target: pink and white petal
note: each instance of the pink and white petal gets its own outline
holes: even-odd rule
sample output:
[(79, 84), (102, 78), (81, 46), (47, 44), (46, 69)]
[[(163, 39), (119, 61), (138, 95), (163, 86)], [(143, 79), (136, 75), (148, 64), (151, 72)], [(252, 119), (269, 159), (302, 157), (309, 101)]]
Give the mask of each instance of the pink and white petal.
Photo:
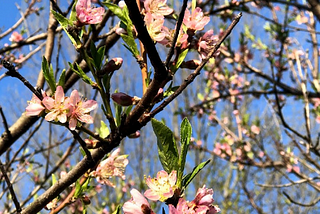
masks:
[(57, 116), (57, 112), (55, 111), (51, 111), (53, 112), (50, 112), (45, 116), (45, 120), (50, 121), (51, 121), (55, 120)]
[(150, 200), (156, 201), (160, 199), (160, 196), (153, 191), (152, 189), (149, 189), (145, 191), (144, 196)]
[(64, 123), (66, 123), (67, 119), (67, 115), (63, 113), (64, 114), (59, 114), (57, 117), (59, 121), (59, 122)]
[(57, 86), (55, 94), (55, 99), (56, 103), (62, 103), (64, 100), (64, 92), (62, 86)]
[(35, 103), (34, 104), (32, 103), (30, 104), (26, 107), (26, 115), (33, 116), (37, 116), (45, 109), (42, 105)]
[(149, 206), (149, 204), (147, 200), (145, 198), (138, 190), (134, 189), (133, 188), (130, 192), (132, 196), (132, 197), (136, 203), (141, 205), (144, 204), (148, 206)]
[(43, 105), (47, 108), (45, 109), (51, 110), (54, 106), (55, 102), (53, 98), (49, 97), (45, 97), (42, 101)]
[(70, 130), (75, 130), (77, 123), (77, 122), (76, 118), (72, 117), (71, 117), (69, 121), (69, 126)]
[(93, 123), (93, 119), (92, 116), (85, 114), (81, 115), (78, 119), (80, 121), (84, 123), (91, 124)]
[(98, 105), (96, 101), (92, 100), (87, 100), (89, 101), (85, 101), (82, 105), (83, 110), (84, 108), (84, 113), (87, 113), (97, 108)]
[(73, 90), (68, 101), (70, 104), (75, 106), (80, 100), (80, 98), (79, 94), (77, 90)]

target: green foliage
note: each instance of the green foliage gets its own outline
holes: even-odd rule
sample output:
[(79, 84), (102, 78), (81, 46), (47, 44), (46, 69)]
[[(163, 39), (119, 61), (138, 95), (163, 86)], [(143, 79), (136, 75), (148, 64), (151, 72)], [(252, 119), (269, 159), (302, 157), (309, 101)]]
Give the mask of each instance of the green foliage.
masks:
[(106, 138), (110, 133), (108, 126), (101, 120), (101, 125), (99, 129), (98, 130), (99, 136), (102, 138)]
[(65, 79), (66, 71), (67, 70), (63, 69), (61, 74), (59, 78), (58, 85), (63, 87), (65, 83)]
[(75, 73), (79, 75), (79, 76), (84, 82), (88, 84), (92, 85), (95, 83), (91, 80), (92, 79), (85, 74), (85, 73), (77, 63), (75, 63), (77, 67), (77, 69), (75, 69), (73, 65), (69, 62), (68, 63), (70, 67)]
[(181, 187), (181, 183), (185, 165), (186, 159), (187, 154), (190, 142), (192, 132), (192, 128), (187, 118), (184, 118), (184, 119), (181, 124), (180, 128), (180, 132), (181, 152), (179, 159), (179, 167), (177, 179), (178, 183), (177, 185), (180, 187)]
[(161, 122), (155, 119), (151, 120), (154, 133), (155, 133), (157, 138), (158, 152), (161, 164), (166, 172), (170, 173), (174, 170), (178, 170), (178, 164), (179, 156), (173, 132), (165, 125)]
[(171, 67), (171, 71), (174, 75), (175, 73), (181, 65), (185, 58), (189, 50), (190, 49), (188, 49), (184, 50), (183, 52), (181, 52), (175, 65)]
[(110, 3), (104, 2), (103, 4), (111, 10), (121, 21), (122, 22), (120, 26), (127, 30), (127, 35), (122, 34), (121, 36), (123, 40), (126, 44), (124, 46), (131, 52), (134, 57), (136, 57), (140, 55), (137, 45), (134, 40), (135, 40), (133, 35), (132, 33), (133, 25), (131, 19), (130, 19), (128, 10), (126, 6), (122, 9), (117, 5)]
[(46, 58), (43, 55), (42, 65), (42, 69), (44, 77), (48, 84), (51, 89), (53, 95), (54, 91), (55, 93), (56, 87), (56, 82), (54, 76), (52, 65), (51, 65), (49, 69), (49, 63), (48, 63)]
[[(66, 18), (62, 15), (58, 13), (53, 10), (51, 10), (52, 13), (56, 19), (60, 24), (73, 44), (76, 47), (78, 47), (79, 44), (78, 44), (73, 36), (68, 32), (68, 28), (71, 26), (73, 26), (73, 22), (70, 20)], [(72, 17), (71, 17), (72, 19), (74, 18)]]
[(94, 65), (98, 70), (101, 69), (101, 68), (103, 64), (105, 53), (104, 55), (105, 51), (105, 46), (100, 47), (98, 50), (97, 50), (95, 45), (93, 41), (91, 41), (90, 46), (91, 53), (93, 58)]
[(194, 168), (192, 172), (184, 176), (182, 181), (182, 185), (184, 189), (187, 187), (194, 178), (200, 171), (202, 169), (210, 162), (210, 159), (206, 161), (201, 163), (197, 166)]

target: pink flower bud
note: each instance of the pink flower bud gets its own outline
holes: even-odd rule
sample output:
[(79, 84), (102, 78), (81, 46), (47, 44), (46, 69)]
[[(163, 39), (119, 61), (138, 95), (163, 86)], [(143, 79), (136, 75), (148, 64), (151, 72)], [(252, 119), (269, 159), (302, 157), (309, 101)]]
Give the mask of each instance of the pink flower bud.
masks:
[(128, 106), (133, 105), (134, 99), (134, 98), (124, 93), (120, 92), (121, 93), (115, 93), (111, 95), (111, 97), (113, 100), (113, 101), (122, 106)]
[(183, 62), (180, 67), (182, 68), (195, 69), (199, 66), (201, 62), (199, 61), (201, 60), (188, 60), (190, 61)]
[(139, 138), (140, 137), (140, 133), (141, 132), (137, 131), (136, 132), (129, 135), (128, 137), (131, 138)]
[(121, 66), (123, 62), (123, 59), (121, 58), (112, 58), (98, 73), (99, 76), (103, 76), (105, 74), (113, 72), (116, 70), (120, 69)]

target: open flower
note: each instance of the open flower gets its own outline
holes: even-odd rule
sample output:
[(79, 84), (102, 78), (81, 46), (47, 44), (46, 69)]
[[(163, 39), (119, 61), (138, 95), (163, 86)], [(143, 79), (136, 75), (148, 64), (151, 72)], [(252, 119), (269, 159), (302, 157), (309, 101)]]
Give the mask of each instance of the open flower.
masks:
[(89, 114), (90, 111), (94, 110), (97, 106), (97, 102), (93, 100), (89, 100), (85, 101), (81, 100), (81, 99), (77, 90), (73, 90), (69, 99), (69, 111), (68, 115), (69, 119), (69, 129), (74, 130), (76, 126), (78, 121), (89, 124), (93, 123), (93, 119)]
[(183, 21), (187, 28), (194, 31), (199, 30), (203, 30), (204, 26), (210, 21), (210, 17), (204, 15), (201, 8), (198, 7), (194, 9), (190, 15), (190, 11), (188, 10), (185, 11), (185, 15)]
[(149, 34), (151, 38), (155, 41), (161, 41), (165, 38), (166, 34), (162, 30), (164, 22), (164, 18), (162, 17), (163, 18), (154, 19), (151, 13), (147, 13), (145, 16), (144, 20)]
[(87, 24), (96, 24), (102, 21), (102, 20), (105, 10), (103, 7), (93, 8), (91, 6), (91, 0), (78, 0), (77, 4), (76, 5), (76, 9), (77, 17), (79, 22), (84, 25)]
[[(41, 100), (35, 95), (33, 94), (31, 101), (28, 101), (29, 104), (28, 105), (26, 108), (26, 115), (31, 116), (39, 116), (45, 109), (44, 105), (43, 105)], [(45, 97), (47, 96), (45, 92), (43, 90), (42, 92), (42, 96)]]
[(149, 13), (153, 15), (151, 16), (156, 19), (160, 18), (160, 19), (164, 17), (162, 16), (169, 15), (173, 12), (173, 11), (174, 10), (166, 5), (167, 0), (145, 0), (144, 3), (145, 13)]
[(46, 120), (49, 121), (53, 121), (53, 120), (57, 122), (58, 121), (62, 123), (65, 123), (67, 120), (67, 115), (69, 110), (67, 105), (66, 105), (64, 93), (63, 89), (61, 86), (57, 86), (56, 91), (54, 96), (54, 100), (52, 97), (44, 97), (44, 99), (42, 101), (43, 104), (49, 112), (45, 117)]
[(212, 195), (213, 197), (213, 191), (212, 189), (208, 189), (203, 186), (203, 187), (198, 189), (195, 199), (193, 201), (189, 202), (182, 198), (180, 198), (176, 207), (169, 205), (169, 214), (191, 213), (204, 214), (214, 214), (220, 212), (220, 208), (212, 204), (214, 200), (213, 201)]
[(19, 42), (23, 40), (23, 38), (21, 34), (16, 31), (14, 31), (11, 35), (9, 39), (9, 41), (18, 43)]
[(97, 181), (102, 184), (105, 184), (112, 187), (116, 187), (115, 186), (109, 179), (111, 177), (116, 176), (122, 178), (124, 181), (125, 177), (124, 172), (125, 168), (129, 162), (127, 158), (127, 155), (121, 155), (119, 156), (120, 149), (118, 148), (106, 159), (100, 162), (96, 169), (91, 175), (96, 177)]
[(122, 207), (125, 214), (139, 214), (150, 213), (154, 213), (151, 209), (149, 204), (147, 200), (145, 198), (138, 190), (134, 189), (133, 188), (130, 192), (132, 197), (130, 200), (124, 203), (123, 207)]
[(175, 170), (170, 173), (169, 176), (166, 171), (162, 170), (157, 173), (157, 178), (153, 178), (153, 179), (149, 177), (146, 179), (146, 183), (150, 189), (146, 190), (144, 194), (148, 199), (156, 201), (157, 200), (164, 201), (174, 195), (175, 186), (177, 178), (177, 174)]
[[(200, 54), (202, 59), (205, 59), (214, 47), (214, 45), (218, 42), (219, 38), (218, 35), (214, 35), (213, 32), (213, 30), (209, 30), (199, 39), (198, 46), (198, 51)], [(216, 55), (220, 53), (218, 52), (217, 52)]]

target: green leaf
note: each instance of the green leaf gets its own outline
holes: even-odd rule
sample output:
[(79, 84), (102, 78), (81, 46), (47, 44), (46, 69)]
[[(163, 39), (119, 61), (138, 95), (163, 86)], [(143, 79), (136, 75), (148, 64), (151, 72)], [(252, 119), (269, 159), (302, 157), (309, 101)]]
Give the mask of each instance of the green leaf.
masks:
[(173, 74), (176, 72), (181, 65), (185, 58), (189, 50), (190, 49), (187, 49), (185, 50), (181, 53), (180, 53), (177, 61), (175, 65), (173, 66), (172, 66), (171, 70)]
[(125, 35), (126, 34), (121, 34), (121, 36), (123, 40), (126, 44), (125, 47), (131, 52), (134, 57), (139, 56), (140, 54), (139, 50), (138, 49), (137, 45), (134, 40), (133, 36)]
[(125, 25), (127, 25), (128, 21), (128, 15), (124, 12), (126, 12), (125, 9), (121, 9), (118, 5), (106, 2), (101, 3), (103, 4), (111, 10), (122, 22), (124, 22)]
[(94, 65), (98, 71), (99, 70), (100, 70), (104, 59), (105, 47), (105, 46), (100, 47), (99, 50), (97, 50), (95, 45), (93, 41), (91, 41), (90, 46), (91, 53), (93, 58)]
[(185, 165), (186, 159), (187, 154), (190, 142), (192, 132), (192, 128), (187, 118), (184, 118), (181, 124), (180, 130), (181, 144), (181, 153), (179, 159), (179, 166), (177, 182), (178, 185), (181, 189), (181, 183)]
[(59, 78), (58, 85), (63, 87), (65, 83), (65, 79), (66, 71), (67, 70), (63, 69), (61, 74)]
[(155, 119), (152, 119), (152, 126), (157, 138), (158, 151), (161, 164), (166, 172), (171, 173), (173, 169), (174, 170), (178, 170), (178, 164), (179, 156), (176, 144), (173, 133), (170, 129), (161, 122)]
[(201, 163), (197, 166), (194, 168), (192, 172), (188, 174), (183, 177), (182, 186), (184, 190), (190, 183), (194, 178), (200, 171), (202, 169), (210, 162), (210, 159), (206, 161), (202, 163)]
[(101, 120), (101, 125), (99, 129), (99, 133), (98, 131), (100, 137), (102, 138), (106, 138), (110, 133), (108, 126)]
[(164, 98), (169, 96), (173, 94), (179, 87), (180, 86), (173, 86), (175, 87), (170, 87), (164, 92), (163, 96)]
[(70, 12), (70, 17), (69, 21), (72, 22), (76, 22), (77, 20), (77, 15), (75, 6), (76, 6), (77, 1), (75, 1), (72, 7), (71, 14)]
[(76, 47), (78, 47), (78, 45), (75, 39), (68, 31), (68, 28), (69, 26), (73, 26), (73, 22), (70, 20), (66, 18), (62, 15), (58, 13), (53, 10), (51, 10), (52, 13), (56, 19), (60, 24), (73, 44)]
[(56, 182), (57, 184), (57, 179), (55, 175), (53, 173), (51, 177), (52, 177), (52, 184), (53, 186)]
[(56, 84), (53, 72), (52, 66), (51, 65), (49, 69), (49, 65), (45, 57), (43, 55), (42, 66), (43, 74), (50, 88), (51, 88), (52, 94), (55, 92), (56, 88)]
[(75, 184), (75, 192), (73, 196), (74, 198), (78, 198), (82, 193), (83, 192), (82, 187), (79, 182), (78, 179)]
[(90, 77), (89, 78), (77, 63), (76, 64), (77, 68), (76, 70), (70, 62), (68, 62), (69, 65), (72, 70), (79, 75), (82, 80), (87, 83), (91, 85), (93, 84), (93, 82)]
[(121, 212), (120, 213), (121, 209), (121, 205), (118, 205), (114, 212), (111, 214), (120, 214)]

